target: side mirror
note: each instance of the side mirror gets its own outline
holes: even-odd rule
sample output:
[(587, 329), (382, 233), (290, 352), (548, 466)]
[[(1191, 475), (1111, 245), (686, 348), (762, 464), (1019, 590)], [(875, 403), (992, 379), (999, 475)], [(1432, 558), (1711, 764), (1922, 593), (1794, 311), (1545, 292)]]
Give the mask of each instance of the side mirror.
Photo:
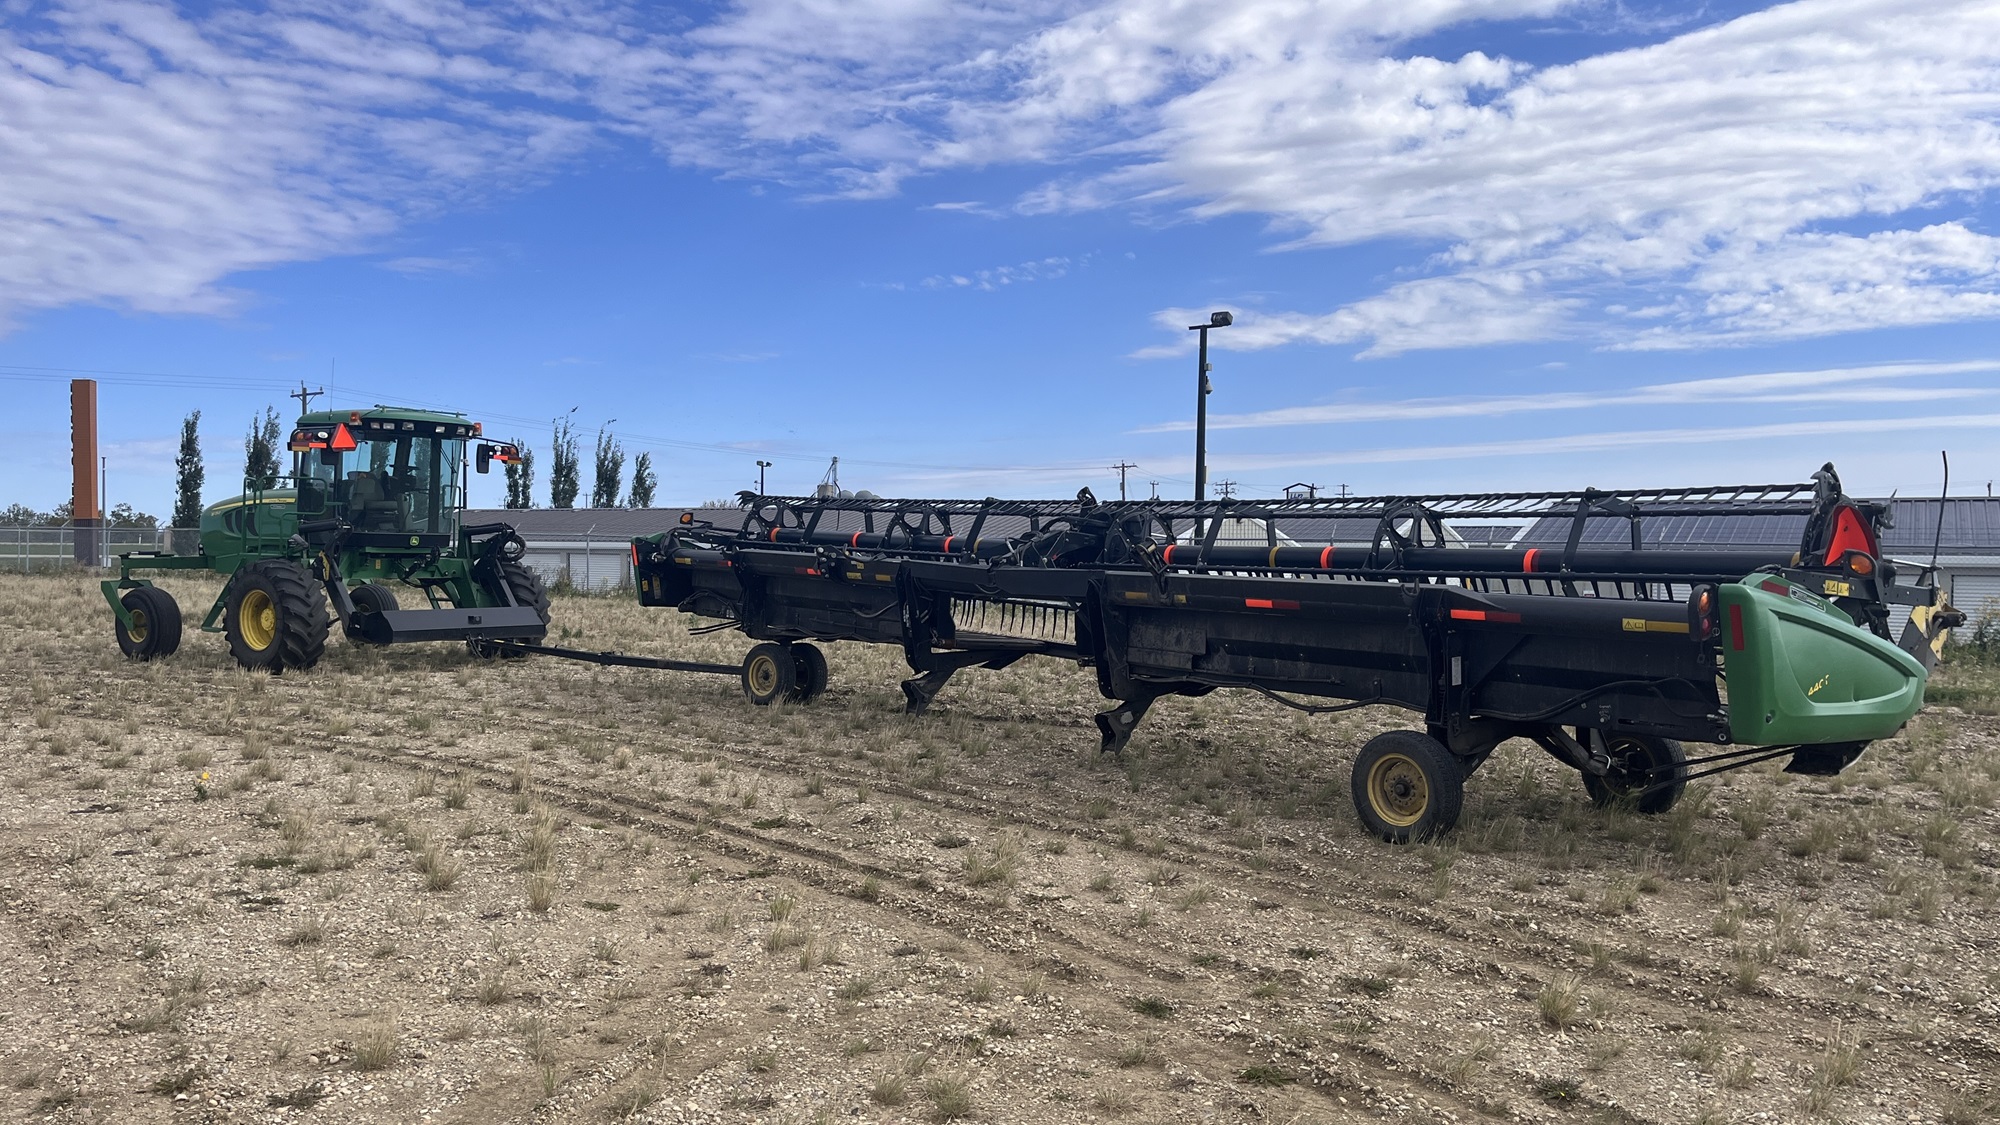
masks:
[(301, 517), (323, 516), (327, 508), (329, 497), (329, 482), (316, 478), (308, 477), (297, 481), (296, 508)]
[(511, 444), (480, 443), (476, 448), (476, 471), (481, 474), (488, 474), (491, 462), (496, 460), (504, 464), (508, 464), (521, 460), (518, 448)]

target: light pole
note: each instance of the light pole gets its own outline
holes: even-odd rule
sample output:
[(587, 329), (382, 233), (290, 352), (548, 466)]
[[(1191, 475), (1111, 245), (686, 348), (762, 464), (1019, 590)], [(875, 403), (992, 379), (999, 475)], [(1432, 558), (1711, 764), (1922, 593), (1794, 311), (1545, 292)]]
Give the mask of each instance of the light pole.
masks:
[(1212, 390), (1208, 376), (1210, 365), (1207, 360), (1208, 333), (1210, 329), (1228, 326), (1233, 323), (1233, 315), (1227, 311), (1213, 312), (1207, 323), (1188, 327), (1190, 331), (1199, 331), (1197, 402), (1197, 416), (1195, 462), (1195, 500), (1205, 500), (1207, 481), (1205, 454), (1206, 398)]
[(765, 470), (775, 464), (761, 459), (756, 461), (759, 471), (759, 487), (758, 492), (759, 496), (765, 495)]

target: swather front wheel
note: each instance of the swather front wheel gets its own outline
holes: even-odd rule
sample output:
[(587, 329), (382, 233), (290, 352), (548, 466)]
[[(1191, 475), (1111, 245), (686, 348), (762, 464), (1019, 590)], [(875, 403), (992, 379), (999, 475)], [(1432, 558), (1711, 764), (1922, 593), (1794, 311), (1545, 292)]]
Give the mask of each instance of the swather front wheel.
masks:
[(1379, 735), (1365, 745), (1355, 761), (1351, 785), (1356, 809), (1365, 828), (1385, 841), (1398, 844), (1430, 839), (1454, 828), (1462, 807), (1464, 774), (1460, 764), (1441, 743), (1418, 731), (1398, 730)]

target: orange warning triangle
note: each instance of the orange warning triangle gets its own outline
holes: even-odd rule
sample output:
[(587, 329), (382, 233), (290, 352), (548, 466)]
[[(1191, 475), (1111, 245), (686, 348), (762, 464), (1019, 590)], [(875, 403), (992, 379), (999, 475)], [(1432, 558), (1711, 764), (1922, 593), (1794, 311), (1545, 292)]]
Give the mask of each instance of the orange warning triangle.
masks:
[(357, 442), (345, 423), (337, 426), (330, 443), (330, 449), (337, 451), (351, 451), (357, 449)]

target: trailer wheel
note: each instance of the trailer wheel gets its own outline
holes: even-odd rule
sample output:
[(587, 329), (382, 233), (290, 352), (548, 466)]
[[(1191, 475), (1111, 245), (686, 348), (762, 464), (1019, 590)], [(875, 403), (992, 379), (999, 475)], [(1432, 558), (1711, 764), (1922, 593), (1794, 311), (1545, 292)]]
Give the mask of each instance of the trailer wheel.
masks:
[(823, 693), (829, 681), (829, 668), (823, 652), (815, 645), (808, 643), (796, 643), (789, 646), (793, 660), (796, 684), (790, 699), (797, 702), (809, 702)]
[(130, 627), (114, 617), (114, 626), (118, 644), (124, 655), (134, 660), (145, 661), (170, 655), (177, 650), (182, 634), (182, 617), (177, 603), (166, 591), (153, 587), (136, 587), (119, 599), (133, 621)]
[(797, 668), (793, 655), (785, 650), (787, 646), (766, 642), (754, 646), (744, 658), (741, 680), (743, 692), (754, 705), (766, 706), (779, 700), (792, 697), (797, 689)]
[(245, 668), (270, 670), (275, 673), (288, 669), (310, 670), (323, 654), (329, 627), (326, 601), (302, 565), (287, 559), (271, 559), (247, 565), (233, 575), (227, 591), (224, 630), (233, 657)]
[(1418, 731), (1399, 730), (1382, 733), (1369, 741), (1357, 756), (1352, 775), (1352, 794), (1360, 818), (1369, 831), (1387, 842), (1400, 844), (1426, 840), (1450, 831), (1455, 825), (1462, 807), (1464, 777), (1458, 762), (1441, 743)]
[[(1686, 755), (1682, 744), (1675, 740), (1635, 734), (1608, 735), (1606, 746), (1611, 765), (1610, 772), (1602, 778), (1587, 773), (1583, 775), (1584, 785), (1594, 804), (1601, 807), (1628, 802), (1635, 811), (1650, 815), (1664, 813), (1673, 807), (1685, 791)], [(1671, 784), (1641, 796), (1646, 787), (1669, 777)]]

